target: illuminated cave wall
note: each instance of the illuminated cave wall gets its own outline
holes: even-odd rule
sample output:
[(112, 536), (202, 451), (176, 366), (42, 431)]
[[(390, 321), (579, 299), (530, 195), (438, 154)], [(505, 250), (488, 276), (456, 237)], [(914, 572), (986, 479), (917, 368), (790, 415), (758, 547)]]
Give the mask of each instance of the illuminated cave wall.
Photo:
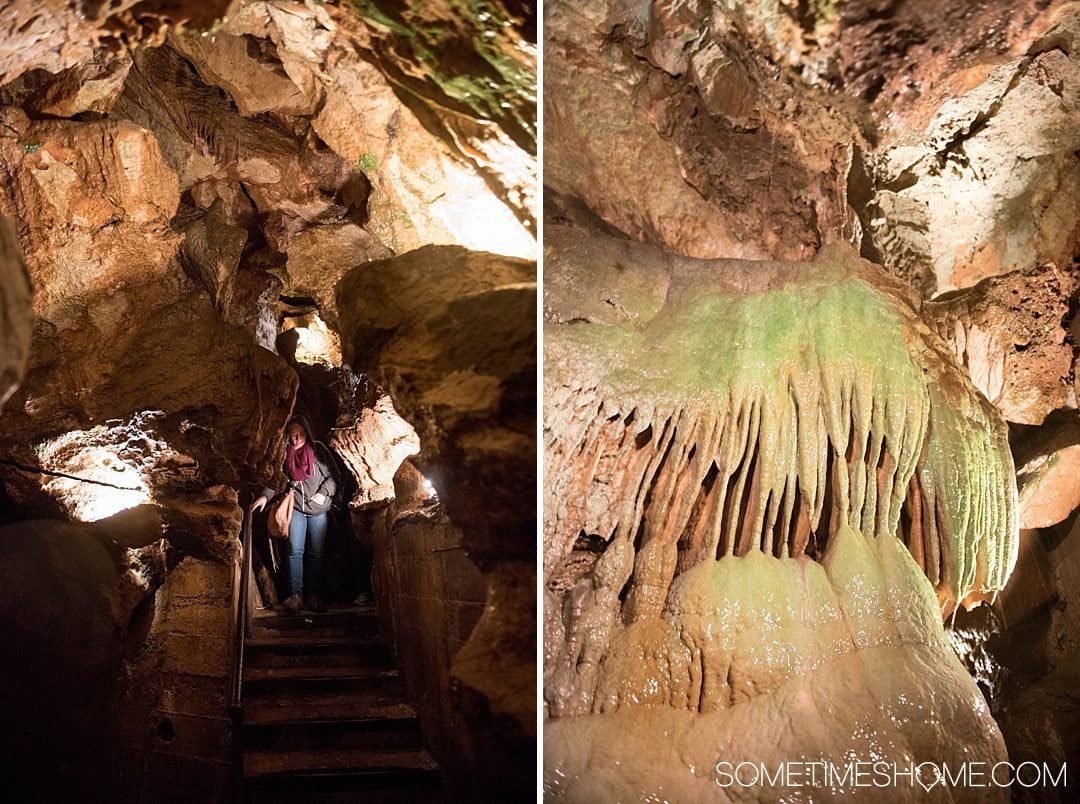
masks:
[[(0, 164), (5, 190), (0, 196), (0, 338), (0, 507), (7, 557), (0, 612), (13, 645), (5, 653), (5, 707), (5, 777), (25, 796), (63, 797), (78, 789), (129, 801), (174, 794), (205, 801), (227, 796), (235, 747), (226, 718), (230, 583), (243, 502), (280, 471), (282, 426), (294, 404), (319, 406), (319, 370), (336, 381), (344, 404), (321, 423), (354, 475), (357, 506), (384, 506), (393, 498), (393, 470), (416, 449), (416, 433), (393, 410), (401, 410), (426, 440), (418, 457), (431, 472), (452, 458), (468, 468), (507, 458), (460, 443), (454, 416), (475, 423), (506, 409), (516, 436), (535, 412), (521, 396), (499, 406), (500, 366), (475, 375), (487, 390), (457, 416), (462, 399), (442, 398), (436, 414), (401, 403), (416, 391), (408, 377), (374, 395), (355, 381), (378, 365), (343, 367), (338, 335), (357, 314), (334, 290), (345, 275), (435, 245), (515, 263), (514, 289), (485, 308), (492, 319), (535, 303), (536, 142), (535, 11), (488, 2), (479, 10), (448, 6), (416, 11), (381, 3), (153, 2), (39, 4), (17, 0), (0, 10)], [(500, 717), (498, 681), (473, 680), (491, 706), (471, 721), (480, 732)], [(522, 552), (514, 540), (489, 554), (484, 576)], [(483, 506), (470, 488), (446, 498), (461, 513)], [(503, 509), (533, 509), (516, 487), (503, 495)], [(513, 342), (532, 361), (534, 331)], [(444, 297), (463, 292), (446, 265)], [(277, 352), (284, 329), (293, 331), (289, 354)], [(371, 306), (393, 312), (396, 299), (387, 295)], [(459, 522), (468, 531), (484, 519), (482, 511)], [(30, 667), (40, 669), (41, 687), (27, 686)], [(85, 737), (100, 737), (88, 754)]]

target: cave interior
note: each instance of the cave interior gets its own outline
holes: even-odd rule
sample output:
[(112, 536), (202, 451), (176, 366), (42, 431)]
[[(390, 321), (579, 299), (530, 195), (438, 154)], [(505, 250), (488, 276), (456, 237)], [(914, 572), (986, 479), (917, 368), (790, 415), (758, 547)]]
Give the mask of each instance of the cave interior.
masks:
[[(281, 800), (507, 800), (535, 789), (536, 8), (513, 0), (427, 4), (357, 0), (66, 0), (52, 4), (13, 0), (0, 4), (0, 560), (2, 787), (22, 800), (198, 801)], [(329, 612), (282, 613), (282, 548), (271, 549), (263, 517), (245, 513), (264, 487), (283, 488), (284, 424), (302, 413), (331, 452), (341, 479), (326, 558)], [(242, 602), (255, 623), (244, 632)]]

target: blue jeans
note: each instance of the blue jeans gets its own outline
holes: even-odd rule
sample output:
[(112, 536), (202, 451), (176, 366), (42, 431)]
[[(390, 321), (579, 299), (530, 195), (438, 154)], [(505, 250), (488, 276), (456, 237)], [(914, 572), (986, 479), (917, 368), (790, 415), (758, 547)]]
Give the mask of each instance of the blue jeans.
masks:
[(290, 594), (302, 594), (305, 586), (305, 557), (307, 560), (307, 592), (309, 596), (324, 594), (324, 581), (323, 562), (328, 526), (328, 513), (308, 516), (294, 509), (289, 529), (288, 563), (289, 569), (289, 586)]

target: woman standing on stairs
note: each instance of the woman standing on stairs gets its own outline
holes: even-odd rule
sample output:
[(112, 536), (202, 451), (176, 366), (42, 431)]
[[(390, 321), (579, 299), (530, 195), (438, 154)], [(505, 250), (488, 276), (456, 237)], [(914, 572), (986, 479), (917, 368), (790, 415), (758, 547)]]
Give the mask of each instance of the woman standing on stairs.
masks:
[[(284, 470), (294, 495), (294, 509), (289, 529), (288, 556), (288, 579), (290, 595), (283, 606), (290, 611), (299, 611), (304, 606), (303, 592), (307, 594), (306, 607), (315, 612), (325, 611), (325, 583), (323, 562), (325, 553), (330, 508), (339, 483), (335, 462), (324, 444), (315, 440), (307, 420), (301, 416), (293, 416), (285, 427), (287, 446)], [(252, 511), (260, 511), (277, 492), (267, 487), (251, 506)]]

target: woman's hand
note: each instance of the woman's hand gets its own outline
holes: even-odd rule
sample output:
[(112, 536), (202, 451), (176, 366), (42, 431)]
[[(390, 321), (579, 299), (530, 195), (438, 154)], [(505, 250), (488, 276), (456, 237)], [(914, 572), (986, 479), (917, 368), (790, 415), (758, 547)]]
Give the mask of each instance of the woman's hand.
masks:
[(250, 505), (249, 511), (252, 513), (260, 511), (266, 506), (267, 500), (265, 496), (260, 496)]
[(323, 493), (317, 491), (312, 497), (312, 501), (316, 504), (321, 505), (326, 502), (327, 498)]

